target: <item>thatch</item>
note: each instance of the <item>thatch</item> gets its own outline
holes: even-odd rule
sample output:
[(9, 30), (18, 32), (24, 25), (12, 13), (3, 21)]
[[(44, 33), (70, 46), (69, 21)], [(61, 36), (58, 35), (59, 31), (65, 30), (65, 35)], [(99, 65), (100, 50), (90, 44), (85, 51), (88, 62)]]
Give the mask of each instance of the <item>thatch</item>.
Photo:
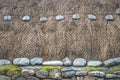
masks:
[[(86, 11), (88, 11), (90, 6), (89, 6), (85, 4), (85, 0), (76, 0), (76, 3), (81, 4), (78, 6), (73, 10), (70, 9), (76, 4), (67, 4), (67, 0), (63, 0), (63, 4), (66, 5), (62, 7), (60, 11), (58, 11), (57, 11), (55, 2), (51, 3), (53, 2), (49, 2), (53, 0), (48, 0), (49, 4), (48, 2), (46, 6), (45, 13), (46, 17), (48, 17), (48, 21), (44, 23), (43, 23), (39, 21), (40, 15), (42, 13), (41, 0), (36, 0), (36, 1), (33, 5), (29, 6), (28, 13), (31, 17), (31, 21), (29, 22), (25, 22), (21, 20), (23, 16), (24, 12), (24, 0), (17, 0), (17, 2), (11, 13), (13, 15), (15, 15), (12, 21), (8, 22), (2, 20), (4, 14), (7, 13), (8, 8), (5, 6), (8, 6), (8, 0), (0, 0), (0, 13), (1, 17), (0, 18), (1, 19), (0, 26), (0, 58), (7, 58), (12, 59), (18, 57), (26, 57), (30, 58), (35, 57), (42, 57), (46, 60), (57, 60), (62, 59), (66, 56), (70, 57), (72, 59), (79, 57), (82, 57), (88, 60), (92, 59), (93, 60), (104, 60), (112, 57), (116, 57), (120, 56), (120, 17), (116, 15), (113, 15), (115, 19), (114, 21), (106, 21), (104, 18), (105, 14), (110, 12), (111, 13), (115, 13), (115, 9), (119, 6), (113, 1), (115, 0), (110, 0), (112, 1), (105, 4), (109, 5), (107, 9), (106, 6), (104, 10), (104, 0), (93, 0), (94, 6), (93, 11), (91, 12), (96, 13), (97, 17), (97, 21), (91, 21), (87, 18), (87, 14), (80, 14), (81, 18), (80, 20), (72, 20), (71, 16), (73, 15), (69, 14), (71, 15), (67, 15), (72, 12), (85, 13), (90, 13)], [(65, 16), (65, 20), (61, 21), (55, 21), (55, 15), (59, 12), (61, 13), (59, 14), (68, 14), (66, 15)], [(29, 0), (30, 4), (28, 5), (33, 4)]]

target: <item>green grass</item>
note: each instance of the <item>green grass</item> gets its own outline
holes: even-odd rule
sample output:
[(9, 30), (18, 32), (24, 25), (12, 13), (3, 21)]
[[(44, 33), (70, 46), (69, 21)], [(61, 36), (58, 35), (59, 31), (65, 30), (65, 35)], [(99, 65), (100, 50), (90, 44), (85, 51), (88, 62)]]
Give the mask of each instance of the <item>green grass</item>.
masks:
[(12, 65), (4, 65), (0, 66), (0, 73), (9, 72), (7, 71), (14, 72), (16, 71), (21, 72), (21, 70), (18, 66)]
[(116, 71), (120, 71), (120, 65), (111, 67), (110, 68), (108, 71), (105, 72), (109, 74), (111, 73), (114, 73)]
[(54, 69), (61, 69), (63, 67), (57, 66), (44, 66), (43, 65), (42, 70), (50, 71)]
[(101, 67), (97, 67), (87, 66), (82, 69), (85, 71), (103, 71), (103, 68)]

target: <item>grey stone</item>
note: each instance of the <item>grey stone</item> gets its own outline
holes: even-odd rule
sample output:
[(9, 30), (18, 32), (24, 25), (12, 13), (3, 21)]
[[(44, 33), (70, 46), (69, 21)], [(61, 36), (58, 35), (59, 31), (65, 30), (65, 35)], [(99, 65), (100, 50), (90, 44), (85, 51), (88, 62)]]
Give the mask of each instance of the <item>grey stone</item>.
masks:
[(42, 22), (44, 22), (48, 21), (48, 18), (46, 17), (41, 17), (40, 20)]
[(90, 20), (96, 20), (97, 19), (95, 15), (91, 14), (89, 14), (88, 17)]
[(62, 15), (57, 15), (55, 19), (58, 21), (64, 20), (65, 17)]
[(0, 75), (0, 80), (10, 80), (10, 78), (6, 76)]
[(82, 58), (76, 58), (73, 63), (74, 66), (85, 66), (86, 64), (86, 60)]
[(120, 71), (115, 71), (114, 74), (120, 75)]
[(112, 58), (105, 61), (104, 60), (104, 65), (107, 66), (112, 66), (119, 65), (120, 63), (120, 57), (116, 58)]
[(19, 68), (24, 69), (37, 69), (35, 68), (40, 69), (43, 67), (41, 66), (23, 66)]
[(31, 64), (31, 65), (35, 65), (40, 64), (38, 65), (42, 64), (43, 60), (42, 58), (36, 57), (34, 58), (33, 58), (30, 60)]
[(66, 66), (71, 66), (72, 65), (72, 61), (67, 57), (66, 56), (63, 60), (63, 64)]
[(106, 80), (104, 78), (100, 78), (96, 77), (96, 80)]
[(119, 9), (115, 9), (117, 10), (115, 11), (117, 15), (120, 15), (120, 8), (117, 8)]
[(41, 80), (37, 78), (32, 76), (21, 76), (15, 79), (18, 80)]
[(21, 77), (16, 78), (16, 80), (25, 80), (27, 79), (23, 76), (19, 76)]
[(103, 63), (100, 61), (88, 61), (87, 66), (102, 66)]
[(23, 17), (22, 20), (25, 21), (29, 21), (30, 20), (30, 16), (27, 15)]
[(87, 71), (77, 71), (75, 75), (78, 76), (86, 76), (87, 75)]
[(55, 66), (62, 66), (63, 64), (63, 62), (61, 61), (46, 61), (42, 63), (44, 64), (42, 65), (46, 65)]
[(116, 79), (120, 78), (120, 75), (112, 74), (106, 74), (106, 78), (109, 79)]
[(88, 72), (89, 77), (90, 76), (99, 77), (105, 77), (105, 73), (101, 71), (92, 71)]
[(71, 71), (73, 69), (70, 67), (64, 67), (60, 70), (63, 71)]
[(53, 69), (53, 70), (49, 72), (49, 78), (56, 79), (62, 79), (61, 72), (61, 71), (57, 69)]
[(25, 76), (26, 80), (39, 80), (41, 79), (31, 76), (26, 76), (26, 78)]
[(70, 70), (72, 71), (66, 71), (62, 72), (62, 77), (65, 78), (71, 78), (76, 75), (74, 74), (77, 72)]
[(4, 59), (0, 59), (0, 65), (3, 65), (10, 64), (12, 63), (8, 60)]
[(110, 15), (106, 15), (105, 18), (107, 21), (111, 21), (115, 19), (114, 18), (113, 16), (109, 14)]
[(16, 58), (13, 60), (13, 64), (18, 65), (29, 65), (29, 61), (30, 62), (28, 58)]
[(77, 71), (81, 71), (83, 67), (72, 67), (71, 66), (72, 70)]
[(20, 76), (21, 75), (20, 72), (16, 71), (6, 71), (8, 72), (4, 75), (11, 77), (9, 78), (12, 78), (12, 80)]
[(48, 78), (49, 74), (49, 72), (48, 71), (40, 70), (35, 73), (38, 78)]
[(9, 15), (5, 15), (7, 16), (4, 16), (4, 20), (6, 21), (10, 21), (12, 18), (13, 17)]
[(26, 74), (28, 75), (31, 76), (29, 75), (34, 75), (35, 73), (36, 72), (32, 69), (22, 69), (22, 75), (25, 75), (23, 74), (27, 75)]
[(81, 77), (77, 77), (77, 80), (85, 80), (85, 77), (83, 76), (79, 76)]
[(76, 20), (80, 19), (80, 15), (76, 13), (77, 14), (73, 14), (72, 17), (75, 21)]

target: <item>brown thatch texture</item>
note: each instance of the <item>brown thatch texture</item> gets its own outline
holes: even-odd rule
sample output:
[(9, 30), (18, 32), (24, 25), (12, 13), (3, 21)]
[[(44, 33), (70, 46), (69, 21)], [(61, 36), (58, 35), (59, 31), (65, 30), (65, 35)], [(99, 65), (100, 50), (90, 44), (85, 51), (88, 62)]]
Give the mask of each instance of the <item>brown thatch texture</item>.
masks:
[[(92, 9), (84, 2), (89, 0), (75, 0), (76, 1), (69, 4), (66, 1), (68, 0), (63, 0), (63, 5), (65, 6), (61, 6), (61, 10), (57, 11), (56, 3), (55, 0), (48, 0), (46, 6), (45, 10), (45, 14), (49, 19), (50, 20), (44, 23), (40, 22), (39, 23), (39, 18), (42, 11), (41, 0), (36, 0), (32, 5), (31, 0), (29, 0), (29, 5), (28, 3), (29, 8), (26, 12), (31, 15), (32, 18), (30, 22), (24, 22), (20, 20), (25, 12), (24, 4), (26, 2), (23, 0), (17, 0), (17, 1), (14, 8), (12, 9), (14, 10), (9, 12), (13, 15), (20, 15), (18, 16), (13, 16), (14, 18), (11, 22), (6, 22), (2, 20), (3, 16), (2, 15), (6, 14), (8, 10), (8, 6), (9, 0), (0, 0), (0, 16), (1, 14), (0, 20), (1, 18), (0, 27), (0, 58), (7, 58), (12, 59), (18, 57), (26, 57), (30, 58), (38, 56), (42, 57), (46, 60), (56, 60), (62, 59), (66, 56), (68, 56), (72, 59), (79, 57), (83, 57), (87, 59), (88, 60), (92, 59), (93, 60), (104, 60), (112, 57), (116, 57), (120, 56), (120, 17), (116, 15), (114, 15), (115, 20), (113, 21), (107, 21), (103, 19), (105, 15), (103, 15), (110, 12), (113, 13), (118, 6), (116, 2), (115, 4), (115, 0), (106, 0), (107, 1), (109, 2), (105, 3), (104, 2), (105, 0), (95, 0), (90, 0), (94, 4)], [(81, 19), (79, 20), (72, 20), (71, 17), (73, 15), (65, 15), (65, 20), (58, 22), (60, 21), (55, 21), (54, 17), (55, 17), (56, 14), (68, 14), (72, 12), (86, 13), (90, 13), (87, 11), (91, 11), (91, 9), (93, 13), (96, 13), (97, 17), (97, 21), (91, 21), (87, 18), (87, 14), (81, 14)], [(70, 8), (75, 6), (76, 3), (79, 4), (74, 10)], [(110, 5), (106, 7), (104, 5)]]

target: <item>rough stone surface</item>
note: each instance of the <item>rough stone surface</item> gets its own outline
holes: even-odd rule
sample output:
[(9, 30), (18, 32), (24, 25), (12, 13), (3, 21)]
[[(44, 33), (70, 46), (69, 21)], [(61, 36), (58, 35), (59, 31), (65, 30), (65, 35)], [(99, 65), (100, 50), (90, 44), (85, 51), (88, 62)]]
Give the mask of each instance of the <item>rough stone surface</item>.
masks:
[(56, 79), (62, 79), (61, 72), (61, 71), (57, 69), (53, 69), (53, 70), (49, 72), (49, 78)]
[(7, 73), (5, 75), (11, 78), (12, 80), (20, 76), (21, 75), (20, 72), (16, 71), (7, 71)]
[(0, 80), (10, 80), (10, 78), (6, 76), (0, 75)]
[(105, 61), (104, 60), (104, 65), (107, 66), (112, 66), (119, 65), (120, 63), (120, 57), (116, 58), (112, 58)]
[(120, 71), (115, 71), (114, 74), (120, 75)]
[(75, 74), (77, 72), (73, 71), (66, 71), (62, 72), (62, 77), (65, 78), (72, 78)]
[(88, 61), (87, 66), (102, 66), (103, 63), (100, 61)]
[(42, 22), (44, 22), (48, 21), (48, 18), (46, 17), (41, 17), (40, 20)]
[(63, 62), (61, 61), (46, 61), (42, 63), (44, 64), (42, 65), (46, 65), (57, 66), (62, 66), (63, 64)]
[(29, 65), (29, 61), (30, 62), (28, 58), (16, 58), (13, 60), (13, 64), (18, 65)]
[(10, 64), (12, 63), (8, 60), (4, 59), (0, 59), (0, 65)]
[(73, 69), (70, 67), (64, 67), (60, 70), (63, 71), (71, 71)]
[(106, 74), (106, 78), (111, 79), (116, 79), (120, 78), (120, 75), (112, 74)]
[(58, 21), (64, 20), (65, 17), (61, 15), (57, 15), (55, 19)]
[(35, 65), (40, 64), (38, 65), (42, 64), (43, 60), (42, 58), (36, 57), (34, 59), (33, 57), (30, 61), (31, 65)]
[(7, 16), (4, 16), (4, 20), (6, 21), (10, 21), (12, 18), (13, 17), (9, 15), (5, 15)]
[(66, 66), (68, 66), (72, 65), (72, 61), (67, 57), (66, 56), (63, 60), (63, 64)]
[(117, 8), (119, 9), (115, 9), (117, 10), (115, 11), (117, 15), (120, 15), (120, 8)]
[(30, 20), (30, 16), (27, 15), (23, 17), (22, 20), (25, 21), (29, 21)]
[(41, 79), (31, 76), (26, 76), (26, 79), (29, 80), (39, 80)]
[(40, 70), (35, 73), (38, 78), (48, 78), (49, 74), (49, 72), (48, 71)]
[(109, 21), (115, 20), (114, 19), (112, 15), (107, 15), (106, 14), (105, 19)]
[(99, 77), (105, 77), (105, 73), (101, 71), (92, 71), (88, 72), (89, 77), (90, 76)]
[(33, 75), (35, 74), (35, 71), (32, 69), (22, 69), (22, 75), (26, 76), (30, 75), (28, 76)]
[(86, 60), (82, 58), (76, 58), (73, 63), (74, 66), (85, 66), (86, 64)]
[(15, 79), (18, 80), (41, 80), (37, 78), (32, 76), (28, 76), (24, 77), (25, 76), (21, 76)]
[(73, 14), (72, 17), (75, 21), (76, 20), (80, 19), (80, 15), (76, 13), (77, 14)]
[(88, 17), (90, 20), (96, 20), (97, 19), (95, 15), (91, 14), (89, 14)]
[(83, 76), (87, 75), (87, 71), (77, 71), (75, 75), (78, 76)]

